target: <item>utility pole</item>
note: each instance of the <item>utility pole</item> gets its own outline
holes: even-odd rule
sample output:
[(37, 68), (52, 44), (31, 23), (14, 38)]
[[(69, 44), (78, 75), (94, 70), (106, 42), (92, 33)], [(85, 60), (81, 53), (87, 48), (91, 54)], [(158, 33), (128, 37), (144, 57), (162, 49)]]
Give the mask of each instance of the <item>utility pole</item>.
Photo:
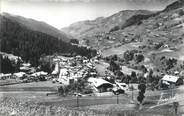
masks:
[(173, 84), (170, 85), (171, 93), (171, 98), (175, 97), (174, 96), (173, 90), (174, 88)]
[(174, 97), (173, 92), (173, 87), (172, 85), (171, 90), (172, 94), (171, 92), (172, 96), (171, 95), (172, 99)]
[(79, 107), (79, 103), (78, 92), (78, 83), (77, 85), (76, 90), (77, 100), (76, 98), (77, 102), (77, 107)]
[(132, 93), (132, 101), (133, 99), (133, 85), (131, 85)]
[(119, 97), (117, 92), (117, 104), (119, 104)]
[(77, 94), (77, 107), (79, 107), (79, 103), (78, 96)]

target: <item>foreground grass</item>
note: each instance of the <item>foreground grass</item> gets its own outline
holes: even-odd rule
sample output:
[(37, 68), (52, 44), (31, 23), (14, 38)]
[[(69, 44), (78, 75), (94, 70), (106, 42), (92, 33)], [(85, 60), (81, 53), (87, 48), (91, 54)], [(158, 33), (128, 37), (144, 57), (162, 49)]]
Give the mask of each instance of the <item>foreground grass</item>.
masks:
[[(1, 99), (0, 108), (0, 116), (11, 116), (9, 115), (18, 116), (91, 116), (89, 115), (94, 116), (96, 115), (95, 112), (91, 111), (79, 111), (72, 109), (68, 109), (61, 105), (51, 105), (47, 106), (38, 104), (32, 101), (21, 101), (12, 97), (6, 98), (8, 97)], [(97, 115), (104, 116), (106, 115), (100, 114)]]
[[(171, 112), (165, 112), (161, 110), (144, 111), (140, 111), (131, 109), (128, 110), (123, 104), (118, 105), (112, 104), (110, 106), (106, 105), (101, 105), (89, 107), (81, 108), (67, 108), (63, 105), (59, 104), (55, 105), (54, 104), (50, 105), (45, 105), (37, 103), (33, 101), (16, 99), (17, 98), (11, 97), (5, 97), (0, 100), (0, 116), (173, 116), (173, 113)], [(118, 110), (114, 110), (118, 107), (121, 108)], [(110, 107), (111, 110), (110, 111), (108, 107)]]

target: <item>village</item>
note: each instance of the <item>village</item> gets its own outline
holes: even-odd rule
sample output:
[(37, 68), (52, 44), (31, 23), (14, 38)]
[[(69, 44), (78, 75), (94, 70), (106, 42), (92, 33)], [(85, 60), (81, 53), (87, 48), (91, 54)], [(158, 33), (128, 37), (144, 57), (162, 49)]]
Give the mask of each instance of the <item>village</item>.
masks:
[[(32, 68), (30, 63), (22, 63), (20, 67), (20, 71), (12, 74), (0, 74), (1, 86), (11, 85), (25, 83), (33, 83), (41, 81), (48, 81), (53, 83), (51, 84), (57, 84), (58, 90), (59, 95), (66, 95), (66, 94), (70, 95), (85, 96), (108, 96), (120, 94), (132, 94), (131, 90), (138, 91), (138, 84), (145, 83), (148, 91), (161, 90), (165, 89), (165, 90), (178, 87), (179, 85), (183, 85), (183, 79), (180, 72), (175, 71), (174, 75), (161, 74), (162, 77), (155, 83), (153, 80), (154, 86), (149, 86), (153, 83), (147, 83), (147, 78), (149, 78), (149, 72), (143, 73), (140, 71), (129, 68), (125, 66), (121, 66), (121, 73), (125, 75), (120, 76), (123, 76), (131, 78), (131, 76), (140, 75), (138, 74), (142, 73), (143, 78), (137, 81), (122, 81), (122, 79), (117, 77), (112, 71), (108, 68), (110, 64), (106, 62), (101, 58), (99, 53), (96, 57), (89, 59), (87, 57), (81, 56), (68, 57), (64, 56), (56, 56), (52, 57), (50, 62), (54, 63), (54, 68), (50, 74), (47, 72), (41, 71), (37, 71), (33, 66)], [(19, 57), (11, 57), (15, 60)], [(66, 93), (66, 89), (69, 91)], [(135, 77), (138, 78), (138, 76)]]

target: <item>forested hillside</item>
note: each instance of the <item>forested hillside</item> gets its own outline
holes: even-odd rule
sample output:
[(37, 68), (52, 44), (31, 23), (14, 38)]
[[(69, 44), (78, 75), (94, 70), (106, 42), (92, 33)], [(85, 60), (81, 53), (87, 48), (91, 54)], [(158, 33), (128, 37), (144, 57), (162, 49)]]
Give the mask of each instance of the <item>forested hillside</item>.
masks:
[(44, 33), (60, 39), (64, 41), (65, 42), (70, 42), (70, 39), (73, 39), (73, 37), (69, 35), (68, 35), (54, 27), (44, 22), (35, 20), (34, 19), (26, 18), (21, 16), (13, 15), (8, 13), (4, 13), (3, 11), (2, 15), (7, 18), (12, 20), (12, 21), (16, 22), (20, 24), (20, 26), (23, 26), (34, 31), (36, 31)]
[(96, 51), (94, 50), (88, 49), (84, 47), (80, 47), (72, 45), (69, 43), (64, 42), (61, 40), (60, 40), (57, 38), (47, 34), (29, 29), (25, 26), (21, 25), (17, 22), (1, 15), (0, 17), (1, 23), (0, 22), (1, 26), (0, 32), (1, 32), (0, 36), (1, 46), (1, 50), (2, 52), (11, 53), (18, 56), (21, 56), (23, 60), (28, 61), (35, 66), (37, 66), (39, 62), (39, 59), (42, 54), (49, 55), (56, 53), (67, 53), (73, 55), (79, 54), (79, 55), (91, 57), (91, 56), (96, 54)]

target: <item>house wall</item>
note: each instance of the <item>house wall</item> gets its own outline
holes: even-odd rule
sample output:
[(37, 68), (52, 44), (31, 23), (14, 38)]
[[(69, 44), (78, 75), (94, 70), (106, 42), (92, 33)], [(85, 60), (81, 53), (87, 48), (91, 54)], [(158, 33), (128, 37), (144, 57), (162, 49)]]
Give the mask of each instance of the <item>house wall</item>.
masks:
[(183, 83), (184, 83), (182, 78), (179, 78), (176, 83), (176, 86), (183, 85)]

